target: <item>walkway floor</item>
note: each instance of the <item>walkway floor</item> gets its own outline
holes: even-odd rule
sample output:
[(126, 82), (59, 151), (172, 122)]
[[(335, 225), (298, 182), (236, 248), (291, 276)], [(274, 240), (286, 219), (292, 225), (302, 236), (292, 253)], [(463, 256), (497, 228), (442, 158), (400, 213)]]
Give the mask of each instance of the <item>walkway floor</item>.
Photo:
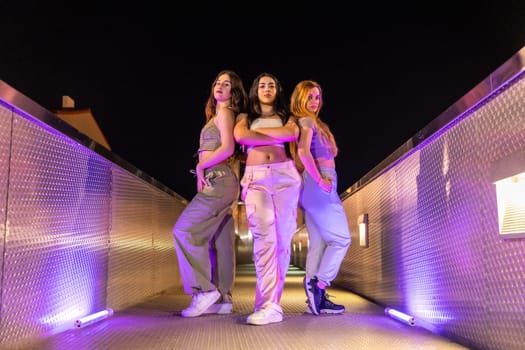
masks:
[(328, 315), (314, 316), (306, 313), (305, 295), (302, 284), (304, 271), (290, 267), (282, 302), (284, 313), (284, 322), (263, 326), (246, 325), (245, 320), (253, 308), (254, 298), (255, 275), (252, 265), (237, 266), (237, 276), (233, 293), (234, 313), (225, 315), (208, 315), (195, 318), (182, 318), (179, 312), (189, 304), (191, 298), (180, 291), (169, 292), (123, 311), (117, 312), (110, 318), (83, 328), (68, 330), (45, 340), (31, 349), (106, 350), (162, 349), (235, 350), (239, 349), (270, 350), (285, 350), (289, 349), (312, 350), (330, 349), (373, 350), (377, 349), (398, 350), (416, 349), (421, 350), (460, 350), (468, 349), (417, 326), (410, 326), (386, 316), (382, 308), (359, 296), (344, 290), (330, 287), (331, 300), (346, 307), (346, 312), (341, 315)]

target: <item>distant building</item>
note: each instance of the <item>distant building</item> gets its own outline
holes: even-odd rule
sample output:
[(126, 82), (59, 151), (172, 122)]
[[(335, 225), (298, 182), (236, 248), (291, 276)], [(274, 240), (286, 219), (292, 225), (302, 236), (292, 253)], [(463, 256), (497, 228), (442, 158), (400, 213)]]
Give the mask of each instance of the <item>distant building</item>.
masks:
[(111, 151), (109, 144), (94, 117), (90, 108), (76, 109), (74, 101), (70, 96), (62, 96), (62, 109), (52, 111), (62, 120), (63, 120), (83, 134), (84, 134), (99, 144)]

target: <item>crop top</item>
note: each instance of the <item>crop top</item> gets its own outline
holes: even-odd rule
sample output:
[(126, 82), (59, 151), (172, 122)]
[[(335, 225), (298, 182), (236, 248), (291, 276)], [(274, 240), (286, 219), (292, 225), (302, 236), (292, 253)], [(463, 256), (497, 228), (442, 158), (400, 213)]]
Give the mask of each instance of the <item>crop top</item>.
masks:
[(277, 118), (257, 118), (252, 122), (250, 126), (250, 130), (254, 130), (260, 128), (278, 127), (282, 127), (283, 126), (282, 121), (280, 118), (276, 119)]
[(334, 157), (330, 150), (327, 146), (323, 144), (321, 140), (321, 136), (316, 127), (316, 125), (313, 119), (309, 117), (302, 117), (298, 119), (300, 127), (308, 127), (312, 129), (313, 133), (310, 147), (310, 151), (314, 159), (320, 158), (333, 159)]
[[(281, 127), (283, 126), (282, 120), (279, 118), (258, 118), (254, 120), (253, 120), (251, 124), (250, 125), (250, 130), (254, 130), (260, 128)], [(274, 144), (271, 146), (275, 146), (285, 148), (284, 143), (280, 143), (278, 144)], [(248, 153), (255, 146), (249, 146), (247, 148)]]
[(221, 144), (221, 137), (219, 129), (216, 126), (214, 122), (215, 117), (210, 119), (202, 129), (200, 135), (199, 148), (198, 152), (205, 151), (213, 151), (217, 149)]

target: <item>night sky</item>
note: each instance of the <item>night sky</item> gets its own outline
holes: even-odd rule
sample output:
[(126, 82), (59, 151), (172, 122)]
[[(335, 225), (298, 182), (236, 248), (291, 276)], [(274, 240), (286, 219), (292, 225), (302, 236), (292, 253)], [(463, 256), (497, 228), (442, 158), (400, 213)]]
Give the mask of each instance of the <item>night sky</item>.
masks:
[(297, 82), (304, 79), (316, 79), (323, 87), (325, 103), (321, 118), (330, 125), (338, 143), (340, 154), (336, 159), (340, 192), (344, 191), (489, 75), (525, 45), (525, 1), (478, 1), (468, 4), (428, 4), (404, 6), (399, 3), (382, 5), (373, 1), (368, 5), (339, 2), (337, 6), (326, 2), (241, 2), (238, 6), (227, 3), (179, 2), (114, 2), (110, 5), (95, 1), (83, 3), (48, 1), (0, 1), (0, 79), (48, 110), (60, 109), (63, 94), (72, 96), (78, 108), (91, 108), (114, 153), (189, 200), (197, 190), (190, 170), (194, 165), (200, 130), (204, 122), (204, 107), (212, 81), (221, 69), (233, 69), (242, 77), (247, 91), (256, 75), (264, 71), (273, 73), (279, 78), (288, 97)]

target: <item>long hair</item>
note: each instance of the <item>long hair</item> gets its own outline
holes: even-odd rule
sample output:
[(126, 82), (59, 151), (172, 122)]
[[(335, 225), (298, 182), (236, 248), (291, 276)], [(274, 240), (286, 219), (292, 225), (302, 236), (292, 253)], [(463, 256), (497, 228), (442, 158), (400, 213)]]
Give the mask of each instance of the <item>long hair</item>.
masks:
[(258, 89), (259, 83), (261, 78), (265, 77), (269, 77), (274, 80), (276, 87), (276, 97), (273, 106), (275, 112), (281, 119), (284, 126), (287, 123), (290, 115), (285, 97), (284, 98), (283, 90), (282, 86), (277, 77), (270, 73), (264, 72), (256, 77), (253, 82), (249, 91), (248, 98), (248, 113), (247, 118), (248, 122), (248, 126), (256, 119), (261, 116), (262, 112), (260, 103), (258, 95)]
[[(324, 103), (321, 85), (313, 80), (303, 80), (296, 85), (291, 96), (290, 109), (292, 114), (298, 119), (305, 117), (309, 117), (314, 120), (317, 130), (320, 135), (320, 139), (322, 144), (329, 149), (331, 154), (336, 157), (338, 153), (338, 148), (334, 136), (330, 130), (329, 126), (320, 119), (319, 115)], [(318, 88), (320, 93), (320, 100), (319, 106), (316, 111), (312, 112), (307, 109), (307, 104), (310, 91), (313, 88)], [(297, 156), (297, 144), (292, 144), (291, 146), (294, 159), (299, 170), (302, 171), (304, 168)]]
[[(231, 70), (223, 70), (218, 73), (211, 84), (210, 93), (205, 106), (206, 123), (216, 115), (217, 102), (214, 96), (214, 86), (221, 75), (228, 74), (231, 82), (231, 101), (229, 109), (233, 111), (235, 118), (240, 113), (246, 112), (248, 104), (248, 97), (241, 78), (238, 74)], [(239, 176), (239, 161), (242, 160), (243, 154), (240, 144), (236, 142), (233, 154), (229, 158), (230, 165)]]
[(205, 108), (206, 122), (207, 122), (216, 115), (216, 107), (217, 103), (214, 97), (214, 87), (218, 78), (224, 74), (228, 74), (230, 78), (231, 84), (231, 103), (229, 108), (233, 111), (235, 116), (242, 112), (246, 110), (248, 100), (247, 96), (242, 80), (237, 73), (231, 70), (223, 70), (217, 74), (211, 85), (210, 94), (207, 100)]

